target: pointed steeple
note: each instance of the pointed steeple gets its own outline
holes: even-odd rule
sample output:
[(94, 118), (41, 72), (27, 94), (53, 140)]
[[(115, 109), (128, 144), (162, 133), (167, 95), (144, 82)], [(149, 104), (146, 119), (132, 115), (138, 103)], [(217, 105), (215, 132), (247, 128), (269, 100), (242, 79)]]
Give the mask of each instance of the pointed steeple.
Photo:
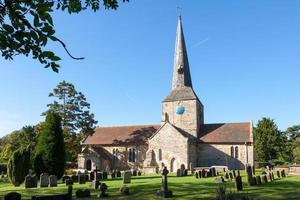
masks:
[(174, 61), (173, 78), (172, 89), (179, 89), (186, 86), (192, 88), (192, 84), (190, 72), (189, 67), (187, 52), (184, 37), (182, 26), (181, 16), (179, 16), (178, 21), (175, 50)]

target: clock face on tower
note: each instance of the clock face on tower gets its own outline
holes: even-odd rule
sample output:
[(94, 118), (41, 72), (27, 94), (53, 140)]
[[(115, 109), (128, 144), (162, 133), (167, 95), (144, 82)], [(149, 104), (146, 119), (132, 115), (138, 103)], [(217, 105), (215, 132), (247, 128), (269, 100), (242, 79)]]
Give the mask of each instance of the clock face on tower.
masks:
[(176, 110), (176, 114), (181, 115), (185, 112), (185, 110), (184, 106), (180, 105), (179, 105)]

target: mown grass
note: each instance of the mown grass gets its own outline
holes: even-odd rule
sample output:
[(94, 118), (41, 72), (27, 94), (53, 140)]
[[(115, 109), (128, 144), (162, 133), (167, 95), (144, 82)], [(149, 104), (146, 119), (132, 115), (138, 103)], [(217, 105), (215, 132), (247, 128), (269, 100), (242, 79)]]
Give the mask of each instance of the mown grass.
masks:
[[(253, 200), (266, 200), (270, 199), (275, 200), (282, 200), (286, 199), (291, 200), (300, 200), (300, 176), (289, 176), (283, 179), (278, 179), (273, 182), (257, 186), (247, 186), (245, 174), (242, 174), (244, 186), (242, 193), (248, 194)], [(169, 199), (185, 200), (194, 199), (212, 200), (215, 199), (215, 191), (219, 184), (215, 182), (215, 178), (197, 179), (193, 176), (181, 177), (177, 177), (173, 175), (169, 175), (169, 189), (173, 191), (174, 197)], [(119, 193), (119, 189), (122, 185), (122, 178), (111, 180), (111, 179), (104, 181), (108, 186), (109, 199), (120, 200), (122, 199), (135, 200), (161, 199), (155, 195), (157, 190), (160, 188), (161, 178), (158, 174), (150, 176), (133, 177), (131, 183), (126, 185), (130, 188), (131, 196), (123, 196)], [(58, 187), (52, 188), (45, 188), (25, 189), (23, 184), (19, 187), (14, 187), (8, 182), (0, 182), (0, 199), (4, 199), (4, 195), (12, 191), (16, 191), (22, 194), (22, 199), (31, 199), (31, 196), (40, 195), (61, 194), (67, 192), (67, 187), (63, 184), (59, 184)], [(80, 186), (77, 182), (73, 186), (73, 196), (76, 200), (75, 193), (77, 189), (90, 189), (90, 184), (89, 182)], [(225, 183), (228, 190), (235, 191), (234, 181)], [(85, 198), (88, 199), (98, 199), (96, 195), (100, 192), (99, 191), (91, 189), (92, 198)]]

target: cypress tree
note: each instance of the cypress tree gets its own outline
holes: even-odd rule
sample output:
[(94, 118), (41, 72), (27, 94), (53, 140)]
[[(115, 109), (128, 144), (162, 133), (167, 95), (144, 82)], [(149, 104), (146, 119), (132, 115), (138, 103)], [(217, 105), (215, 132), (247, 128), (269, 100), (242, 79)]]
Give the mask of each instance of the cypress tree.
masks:
[(7, 166), (8, 170), (8, 175), (10, 180), (13, 185), (18, 186), (24, 182), (25, 178), (25, 177), (28, 173), (29, 170), (31, 166), (30, 153), (30, 148), (20, 148), (14, 152), (11, 158), (10, 158)]
[(45, 122), (42, 127), (39, 135), (34, 158), (34, 166), (35, 172), (39, 175), (42, 173), (47, 173), (51, 175), (56, 175), (59, 180), (63, 176), (65, 169), (65, 147), (62, 127), (61, 126), (61, 119), (59, 115), (52, 111), (48, 111)]

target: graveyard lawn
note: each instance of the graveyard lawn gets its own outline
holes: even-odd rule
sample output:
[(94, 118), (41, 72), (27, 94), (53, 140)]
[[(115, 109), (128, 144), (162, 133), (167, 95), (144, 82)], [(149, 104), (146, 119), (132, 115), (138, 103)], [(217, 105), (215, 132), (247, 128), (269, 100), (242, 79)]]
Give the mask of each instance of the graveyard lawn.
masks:
[[(289, 199), (290, 200), (300, 200), (300, 176), (291, 176), (281, 179), (277, 179), (273, 182), (257, 186), (248, 186), (245, 175), (243, 172), (242, 177), (244, 189), (242, 193), (247, 193), (254, 200), (268, 199), (277, 200)], [(182, 200), (193, 199), (214, 200), (216, 187), (221, 183), (215, 183), (215, 178), (196, 179), (194, 176), (178, 177), (171, 174), (168, 179), (169, 185), (169, 189), (172, 190), (174, 197), (169, 199), (178, 199)], [(160, 188), (161, 180), (161, 176), (157, 175), (148, 176), (132, 177), (131, 184), (127, 184), (130, 190), (130, 196), (120, 196), (119, 188), (123, 186), (123, 180), (119, 178), (102, 181), (108, 185), (108, 193), (110, 197), (104, 199), (111, 199), (115, 200), (122, 199), (146, 200), (151, 199), (162, 199), (156, 196), (156, 191)], [(16, 191), (22, 193), (22, 199), (31, 199), (31, 196), (36, 195), (46, 195), (67, 193), (67, 187), (63, 184), (58, 184), (58, 187), (50, 188), (45, 188), (25, 189), (23, 184), (19, 187), (15, 187), (8, 183), (0, 180), (0, 199), (3, 199), (4, 195), (10, 192)], [(73, 199), (76, 199), (75, 194), (76, 190), (81, 189), (90, 189), (90, 181), (85, 184), (81, 184), (75, 183), (73, 186)], [(91, 198), (80, 198), (83, 199), (98, 199), (96, 195), (100, 192), (91, 188)], [(228, 190), (235, 191), (234, 181), (225, 183)]]

